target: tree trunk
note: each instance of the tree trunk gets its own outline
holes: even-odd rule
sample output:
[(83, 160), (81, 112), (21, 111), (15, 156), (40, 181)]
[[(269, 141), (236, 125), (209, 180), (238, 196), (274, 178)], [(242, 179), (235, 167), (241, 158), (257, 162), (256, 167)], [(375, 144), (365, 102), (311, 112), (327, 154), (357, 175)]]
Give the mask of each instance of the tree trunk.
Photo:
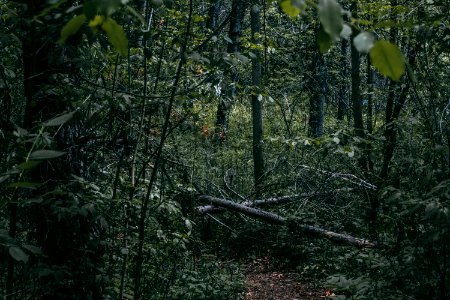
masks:
[(308, 71), (311, 73), (309, 84), (311, 90), (308, 127), (308, 136), (315, 138), (323, 136), (324, 109), (325, 99), (325, 94), (327, 89), (326, 74), (326, 70), (324, 58), (318, 47), (316, 42), (312, 46), (311, 62), (308, 67)]
[[(49, 276), (41, 277), (36, 284), (40, 299), (78, 299), (81, 294), (100, 297), (100, 282), (95, 280), (101, 265), (101, 247), (93, 245), (94, 241), (91, 235), (92, 218), (81, 214), (82, 207), (89, 200), (78, 200), (71, 194), (79, 190), (70, 175), (74, 172), (72, 157), (64, 156), (50, 161), (44, 160), (40, 165), (23, 175), (25, 181), (41, 183), (39, 189), (24, 193), (19, 189), (19, 199), (36, 198), (41, 197), (46, 200), (40, 203), (26, 204), (21, 209), (21, 216), (27, 215), (27, 221), (35, 230), (29, 235), (43, 251), (43, 255), (38, 258), (38, 263), (45, 266), (52, 272)], [(37, 132), (39, 124), (65, 112), (68, 101), (53, 92), (53, 87), (63, 86), (55, 76), (57, 72), (67, 67), (54, 38), (49, 38), (49, 32), (58, 32), (65, 25), (61, 22), (64, 18), (49, 18), (44, 22), (36, 22), (30, 21), (47, 6), (47, 0), (28, 1), (22, 16), (22, 49), (25, 107), (23, 122), (22, 126), (31, 133)], [(64, 151), (69, 148), (69, 137), (73, 136), (73, 129), (67, 124), (56, 131), (52, 128), (44, 128), (54, 140), (52, 150)], [(15, 224), (10, 225), (10, 234), (14, 236)], [(15, 220), (19, 223), (24, 221), (12, 216), (10, 220)], [(70, 270), (70, 275), (62, 273), (64, 269)], [(24, 150), (28, 152), (41, 149), (35, 148)], [(65, 208), (71, 213), (63, 213)], [(61, 277), (52, 275), (60, 273)], [(73, 54), (77, 51), (66, 51)]]
[[(231, 83), (226, 85), (225, 97), (221, 97), (217, 109), (215, 127), (216, 125), (216, 139), (223, 142), (224, 138), (217, 139), (219, 137), (224, 137), (228, 128), (228, 117), (230, 108), (236, 93), (236, 89), (235, 86), (239, 77), (238, 71), (234, 67), (230, 72), (226, 72), (231, 76)], [(242, 0), (233, 0), (230, 18), (229, 36), (231, 43), (229, 42), (227, 46), (227, 52), (231, 53), (240, 52), (240, 38), (242, 34), (242, 24), (245, 13), (246, 5), (246, 1)]]
[(319, 65), (315, 67), (315, 73), (312, 86), (313, 91), (310, 98), (310, 102), (309, 123), (308, 136), (315, 138), (323, 136), (324, 111), (326, 87), (326, 82), (325, 69), (323, 59), (319, 52), (320, 57), (319, 61)]
[[(367, 98), (368, 103), (367, 116), (367, 130), (370, 139), (373, 132), (373, 79), (374, 73), (371, 66), (370, 56), (367, 54), (367, 89), (368, 93)], [(372, 158), (371, 159), (372, 144), (370, 143), (366, 145), (365, 152), (366, 157), (367, 161), (367, 167), (369, 172), (373, 171), (374, 164)]]
[[(245, 201), (239, 204), (249, 207), (254, 207), (269, 206), (282, 204), (291, 203), (296, 201), (300, 198), (308, 199), (309, 198), (319, 196), (324, 196), (332, 194), (331, 193), (309, 193), (292, 195), (276, 197), (272, 197), (264, 199), (250, 200)], [(223, 209), (210, 205), (203, 206), (197, 207), (198, 212), (202, 214), (213, 213), (219, 213), (224, 211)]]
[(346, 39), (342, 39), (341, 46), (341, 63), (342, 77), (339, 88), (338, 102), (338, 106), (337, 119), (339, 120), (343, 120), (347, 113), (348, 105), (348, 85), (346, 81), (348, 74), (348, 62), (347, 60), (348, 42)]
[(289, 220), (283, 217), (273, 213), (249, 207), (224, 199), (204, 195), (199, 197), (199, 201), (208, 203), (242, 213), (246, 215), (251, 216), (269, 223), (277, 225), (285, 225), (289, 226), (295, 230), (309, 236), (326, 238), (337, 244), (353, 246), (361, 248), (372, 248), (377, 246), (373, 243), (364, 239), (356, 238), (346, 234), (341, 234), (317, 227), (309, 225), (300, 224), (298, 220)]
[[(256, 195), (259, 195), (260, 189), (264, 174), (264, 163), (262, 143), (263, 128), (262, 121), (262, 101), (259, 99), (262, 73), (261, 66), (261, 55), (259, 50), (255, 49), (254, 52), (255, 56), (252, 60), (252, 76), (253, 92), (251, 97), (252, 111), (253, 141), (252, 140), (253, 148), (254, 176), (254, 182), (256, 193)], [(260, 17), (260, 8), (255, 4), (251, 9), (251, 20), (252, 42), (256, 45), (259, 41), (258, 36), (261, 30)]]
[(221, 0), (210, 0), (209, 3), (210, 6), (208, 12), (208, 16), (207, 23), (206, 25), (208, 29), (214, 30), (216, 29), (218, 25), (218, 21), (220, 10), (220, 4)]
[[(361, 97), (360, 86), (361, 82), (360, 73), (360, 54), (351, 42), (351, 97), (353, 112), (354, 126), (355, 134), (359, 137), (364, 138), (364, 131), (362, 111)], [(353, 1), (351, 4), (351, 11), (354, 18), (357, 18), (357, 2)], [(353, 38), (357, 35), (354, 32), (351, 37), (351, 41), (353, 41)]]
[(232, 43), (229, 42), (227, 48), (227, 53), (234, 53), (240, 51), (240, 40), (242, 33), (242, 25), (245, 13), (246, 5), (247, 5), (245, 0), (232, 0), (232, 7), (230, 21), (230, 26), (228, 35)]

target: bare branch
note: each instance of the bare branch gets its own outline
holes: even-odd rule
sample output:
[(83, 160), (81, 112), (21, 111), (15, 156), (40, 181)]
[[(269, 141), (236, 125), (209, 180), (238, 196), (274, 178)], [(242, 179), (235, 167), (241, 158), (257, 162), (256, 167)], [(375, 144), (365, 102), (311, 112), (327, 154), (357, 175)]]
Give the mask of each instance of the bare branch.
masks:
[(334, 177), (340, 178), (346, 181), (348, 181), (356, 185), (369, 189), (376, 190), (377, 188), (376, 186), (352, 174), (341, 173), (337, 173), (329, 171), (319, 169), (304, 165), (300, 165), (300, 167), (311, 170)]
[(315, 237), (324, 237), (337, 244), (354, 246), (361, 248), (372, 248), (376, 247), (375, 243), (348, 235), (334, 232), (321, 228), (309, 225), (300, 224), (295, 220), (288, 220), (283, 217), (273, 213), (239, 204), (226, 199), (225, 199), (204, 195), (199, 197), (199, 201), (210, 203), (213, 205), (225, 208), (248, 215), (272, 224), (294, 226), (304, 234)]
[[(264, 199), (251, 200), (247, 200), (239, 204), (244, 206), (251, 207), (257, 207), (273, 205), (284, 204), (293, 202), (300, 198), (304, 198), (305, 199), (316, 196), (323, 196), (331, 194), (331, 192), (327, 192), (323, 193), (306, 193), (291, 195), (276, 197), (272, 197)], [(202, 214), (211, 213), (220, 213), (226, 211), (222, 208), (211, 205), (204, 205), (206, 206), (201, 206), (196, 209)], [(336, 191), (332, 192), (335, 193)]]

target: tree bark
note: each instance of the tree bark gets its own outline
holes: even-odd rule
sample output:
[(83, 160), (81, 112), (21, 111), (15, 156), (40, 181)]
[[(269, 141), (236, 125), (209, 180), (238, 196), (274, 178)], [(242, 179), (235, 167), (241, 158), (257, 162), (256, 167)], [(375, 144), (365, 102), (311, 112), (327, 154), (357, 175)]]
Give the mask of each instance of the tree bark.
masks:
[[(287, 196), (273, 197), (265, 199), (251, 200), (245, 201), (239, 204), (244, 206), (251, 207), (256, 207), (276, 205), (289, 203), (297, 201), (297, 199), (302, 198), (308, 198), (318, 196), (322, 196), (327, 195), (332, 193), (304, 193), (306, 194), (291, 195)], [(198, 212), (202, 214), (211, 213), (216, 213), (223, 212), (224, 209), (211, 205), (204, 205), (206, 206), (201, 206), (197, 208)]]
[[(42, 183), (38, 189), (24, 193), (20, 189), (16, 191), (24, 206), (17, 207), (16, 211), (20, 217), (26, 215), (27, 219), (11, 216), (17, 223), (26, 222), (35, 230), (30, 232), (28, 238), (33, 238), (38, 246), (42, 249), (43, 255), (37, 258), (36, 263), (47, 266), (50, 271), (58, 273), (63, 269), (70, 269), (70, 274), (57, 279), (53, 275), (42, 277), (34, 283), (40, 299), (77, 299), (80, 294), (90, 295), (100, 297), (101, 283), (93, 279), (101, 273), (97, 272), (101, 267), (101, 247), (94, 245), (91, 233), (93, 221), (90, 216), (83, 216), (80, 212), (82, 207), (88, 200), (79, 200), (72, 196), (73, 179), (70, 175), (76, 172), (73, 166), (73, 157), (64, 156), (50, 161), (45, 160), (35, 168), (23, 174), (23, 180)], [(37, 131), (39, 124), (66, 112), (68, 101), (54, 92), (53, 88), (64, 85), (55, 75), (64, 68), (68, 69), (60, 48), (50, 33), (58, 32), (63, 26), (63, 18), (52, 18), (55, 16), (46, 16), (47, 20), (32, 21), (47, 5), (47, 1), (41, 0), (28, 1), (21, 17), (21, 33), (25, 106), (22, 127), (32, 133)], [(45, 129), (54, 140), (53, 150), (65, 151), (69, 148), (70, 138), (74, 133), (70, 125), (65, 125), (54, 133), (50, 127)], [(32, 204), (25, 204), (27, 199), (40, 197), (50, 200)], [(61, 213), (59, 205), (54, 203), (63, 203), (64, 209), (70, 207), (70, 213)], [(15, 294), (9, 290), (7, 299), (13, 299)], [(14, 230), (17, 226), (11, 224), (10, 233), (14, 237)], [(67, 51), (66, 54), (76, 55), (77, 51)], [(26, 153), (41, 149), (27, 148)], [(69, 6), (58, 8), (63, 11)], [(52, 195), (57, 189), (59, 194)], [(85, 253), (90, 253), (88, 259)], [(10, 205), (16, 205), (16, 201)]]
[(317, 43), (314, 43), (311, 57), (311, 62), (308, 68), (311, 73), (309, 86), (311, 90), (308, 127), (308, 136), (314, 138), (321, 137), (323, 134), (324, 112), (325, 94), (327, 89), (326, 74), (326, 68), (324, 58), (318, 47)]
[(346, 81), (348, 74), (348, 59), (347, 61), (348, 42), (346, 39), (342, 39), (341, 46), (341, 63), (342, 79), (339, 86), (338, 105), (337, 120), (343, 120), (347, 113), (348, 105), (348, 85)]
[(325, 97), (326, 89), (325, 68), (323, 65), (323, 57), (319, 61), (320, 66), (316, 66), (316, 71), (314, 76), (312, 88), (313, 89), (312, 94), (310, 98), (310, 102), (309, 123), (308, 136), (315, 138), (323, 136), (324, 113)]
[[(264, 174), (264, 161), (262, 143), (263, 128), (262, 119), (262, 103), (259, 98), (261, 91), (260, 92), (262, 74), (261, 65), (261, 55), (259, 50), (255, 49), (254, 52), (255, 56), (252, 60), (252, 76), (253, 92), (251, 97), (252, 113), (252, 120), (253, 140), (252, 138), (253, 150), (254, 176), (254, 184), (256, 192), (256, 196), (260, 194), (260, 188)], [(258, 36), (261, 30), (260, 17), (260, 8), (255, 4), (251, 9), (251, 20), (252, 42), (256, 45), (259, 41)]]
[[(228, 120), (229, 110), (232, 102), (235, 97), (236, 91), (235, 85), (238, 80), (239, 75), (236, 69), (232, 69), (229, 73), (231, 78), (231, 84), (228, 84), (225, 93), (225, 98), (221, 96), (217, 109), (215, 127), (216, 125), (216, 140), (223, 142), (224, 138), (217, 139), (220, 137), (225, 137), (228, 127)], [(231, 41), (227, 45), (227, 53), (235, 53), (240, 51), (240, 38), (242, 34), (242, 24), (245, 13), (246, 5), (246, 1), (242, 0), (232, 0), (232, 7), (230, 15), (230, 25), (228, 34)]]
[(216, 29), (218, 25), (218, 21), (220, 10), (220, 4), (221, 0), (210, 0), (209, 3), (210, 7), (209, 7), (207, 23), (206, 25), (208, 29), (214, 30)]
[[(353, 111), (354, 127), (355, 134), (359, 137), (364, 138), (364, 131), (362, 111), (360, 85), (361, 85), (360, 70), (360, 54), (354, 46), (352, 42), (351, 44), (351, 98)], [(351, 11), (354, 18), (357, 18), (357, 2), (353, 1), (351, 4)], [(353, 39), (356, 35), (356, 32), (354, 32), (351, 37), (351, 41), (353, 41)]]
[(258, 209), (253, 208), (224, 199), (204, 195), (199, 197), (200, 201), (209, 203), (251, 216), (271, 224), (280, 225), (288, 225), (306, 235), (316, 237), (326, 238), (336, 244), (353, 246), (361, 248), (373, 248), (377, 246), (373, 243), (364, 239), (358, 238), (345, 234), (338, 233), (310, 225), (306, 225), (299, 223), (299, 220), (289, 220), (276, 214)]
[(242, 0), (232, 0), (232, 6), (230, 22), (230, 26), (228, 35), (232, 43), (229, 42), (227, 48), (227, 53), (234, 53), (240, 51), (240, 40), (242, 33), (242, 25), (245, 13), (246, 5), (246, 1)]
[[(367, 131), (369, 135), (369, 139), (371, 139), (373, 131), (373, 79), (374, 73), (372, 69), (371, 64), (370, 56), (367, 54), (367, 89), (368, 93), (367, 98), (368, 103), (367, 114)], [(372, 148), (372, 144), (368, 143), (365, 147), (365, 154), (367, 162), (367, 168), (368, 172), (372, 172), (374, 167), (374, 163), (371, 157)]]

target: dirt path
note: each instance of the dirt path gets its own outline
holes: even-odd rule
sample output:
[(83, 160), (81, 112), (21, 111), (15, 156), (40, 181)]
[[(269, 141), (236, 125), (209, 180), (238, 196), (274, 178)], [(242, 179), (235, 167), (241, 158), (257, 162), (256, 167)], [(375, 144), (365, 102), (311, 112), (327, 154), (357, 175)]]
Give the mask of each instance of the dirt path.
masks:
[(280, 271), (275, 271), (274, 266), (271, 266), (267, 258), (261, 258), (254, 261), (246, 266), (246, 280), (247, 290), (245, 300), (308, 300), (325, 299), (325, 291), (313, 283), (303, 282), (300, 281), (297, 274), (295, 273)]

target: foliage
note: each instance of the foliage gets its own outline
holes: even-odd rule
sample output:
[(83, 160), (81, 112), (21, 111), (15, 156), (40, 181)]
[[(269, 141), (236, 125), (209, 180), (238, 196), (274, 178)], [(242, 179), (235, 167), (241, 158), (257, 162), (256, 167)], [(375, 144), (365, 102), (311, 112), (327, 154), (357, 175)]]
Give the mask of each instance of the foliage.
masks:
[(182, 276), (178, 278), (171, 287), (168, 296), (171, 299), (235, 299), (242, 295), (244, 291), (244, 279), (241, 272), (237, 266), (229, 262), (218, 262), (215, 257), (205, 257), (194, 263), (198, 265), (192, 269), (182, 270)]
[[(61, 1), (35, 1), (35, 8), (17, 1), (0, 1), (0, 45), (4, 50), (0, 59), (0, 244), (0, 296), (33, 299), (47, 298), (72, 299), (235, 299), (243, 295), (245, 285), (241, 261), (268, 255), (303, 278), (322, 282), (339, 299), (446, 299), (449, 295), (448, 259), (450, 190), (449, 150), (448, 51), (448, 5), (443, 1), (397, 3), (393, 1), (262, 1), (263, 30), (252, 40), (248, 14), (244, 14), (239, 35), (240, 52), (227, 52), (233, 31), (227, 30), (234, 1), (222, 1), (217, 12), (217, 27), (209, 27), (214, 1), (123, 1)], [(280, 228), (234, 213), (199, 215), (197, 197), (203, 193), (239, 202), (286, 197), (289, 201), (261, 208), (304, 223), (373, 240), (379, 246), (375, 249), (353, 249), (306, 237), (292, 227)], [(265, 172), (257, 191), (253, 178), (251, 95), (263, 104), (263, 141)], [(363, 134), (357, 134), (351, 107), (350, 46), (358, 51), (361, 65), (352, 67), (360, 77)], [(314, 102), (318, 95), (324, 100), (323, 136), (308, 135)], [(250, 65), (259, 51), (264, 72), (261, 90), (255, 96)], [(228, 127), (218, 125), (218, 103), (226, 103)], [(342, 118), (335, 116), (342, 103), (347, 109)]]

